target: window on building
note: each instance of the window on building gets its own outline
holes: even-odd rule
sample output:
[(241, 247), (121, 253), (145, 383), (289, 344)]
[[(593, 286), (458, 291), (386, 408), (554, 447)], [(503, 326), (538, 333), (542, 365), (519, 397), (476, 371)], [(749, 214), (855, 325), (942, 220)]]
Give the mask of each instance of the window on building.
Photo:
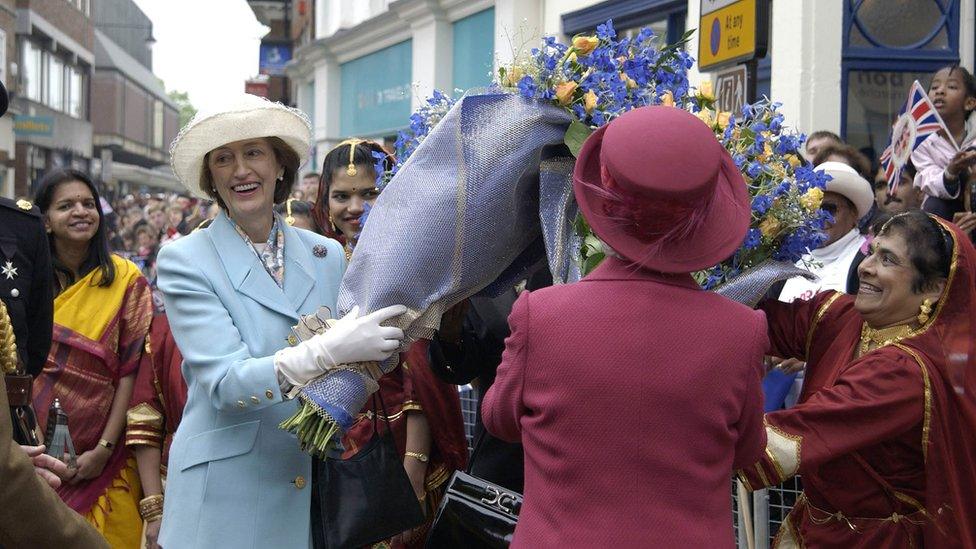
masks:
[(84, 76), (79, 69), (72, 67), (68, 69), (68, 92), (67, 111), (69, 115), (78, 118), (85, 118), (85, 110), (86, 99), (85, 97)]
[(154, 100), (153, 121), (153, 146), (158, 149), (162, 149), (164, 144), (164, 107), (163, 102), (159, 100)]
[(844, 20), (842, 78), (842, 133), (846, 140), (876, 161), (888, 144), (893, 121), (906, 99), (909, 88), (916, 79), (926, 87), (932, 74), (941, 67), (959, 62), (960, 0), (844, 0)]
[(23, 79), (25, 86), (25, 91), (26, 97), (37, 102), (42, 102), (43, 79), (42, 52), (31, 42), (26, 39), (23, 43)]
[(48, 59), (47, 68), (47, 99), (46, 104), (50, 107), (57, 110), (64, 111), (65, 109), (64, 99), (65, 95), (65, 80), (64, 76), (65, 72), (65, 67), (63, 61), (56, 57), (49, 55), (45, 55)]
[(623, 2), (616, 0), (605, 0), (588, 7), (562, 15), (563, 33), (570, 37), (576, 34), (593, 32), (599, 24), (603, 23), (608, 19), (612, 19), (619, 36), (633, 36), (643, 27), (652, 27), (659, 41), (666, 43), (675, 43), (684, 34), (687, 15), (687, 3), (668, 0), (647, 0), (640, 2), (633, 1)]

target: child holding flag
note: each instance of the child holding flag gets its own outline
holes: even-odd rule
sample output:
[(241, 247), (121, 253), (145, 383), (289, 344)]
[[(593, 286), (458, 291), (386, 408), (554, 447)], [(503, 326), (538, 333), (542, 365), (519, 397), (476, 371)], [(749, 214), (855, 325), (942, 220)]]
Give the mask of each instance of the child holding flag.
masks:
[(971, 169), (976, 162), (976, 117), (971, 116), (976, 107), (976, 79), (965, 67), (949, 66), (941, 69), (934, 74), (927, 93), (944, 123), (946, 129), (931, 135), (915, 149), (910, 158), (918, 170), (913, 184), (927, 194), (922, 209), (953, 221), (966, 233), (976, 228), (976, 215), (973, 211), (973, 193), (971, 187), (976, 181)]

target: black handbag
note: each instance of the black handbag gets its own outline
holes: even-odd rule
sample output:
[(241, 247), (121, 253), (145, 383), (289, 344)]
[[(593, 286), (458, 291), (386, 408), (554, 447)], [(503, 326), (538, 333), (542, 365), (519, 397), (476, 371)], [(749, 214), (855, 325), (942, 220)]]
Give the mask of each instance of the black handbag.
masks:
[[(370, 441), (354, 456), (346, 460), (330, 458), (314, 461), (312, 495), (312, 533), (314, 549), (339, 549), (365, 547), (416, 527), (424, 521), (424, 513), (404, 468), (402, 457), (398, 454), (385, 406), (378, 392), (374, 396), (374, 434)], [(378, 396), (387, 428), (385, 434), (378, 433), (375, 400)]]
[(487, 481), (457, 470), (450, 480), (427, 539), (426, 549), (435, 549), (463, 547), (467, 549), (495, 549), (508, 547), (512, 540), (522, 502), (522, 495)]

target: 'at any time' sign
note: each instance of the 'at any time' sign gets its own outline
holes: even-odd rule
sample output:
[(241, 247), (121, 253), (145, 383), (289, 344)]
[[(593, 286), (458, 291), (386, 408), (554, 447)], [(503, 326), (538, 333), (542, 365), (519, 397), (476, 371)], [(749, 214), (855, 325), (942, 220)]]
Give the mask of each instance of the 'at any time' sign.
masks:
[(699, 70), (706, 71), (722, 66), (751, 59), (765, 54), (766, 42), (766, 16), (767, 0), (701, 0), (701, 10), (699, 30), (699, 49), (698, 54)]

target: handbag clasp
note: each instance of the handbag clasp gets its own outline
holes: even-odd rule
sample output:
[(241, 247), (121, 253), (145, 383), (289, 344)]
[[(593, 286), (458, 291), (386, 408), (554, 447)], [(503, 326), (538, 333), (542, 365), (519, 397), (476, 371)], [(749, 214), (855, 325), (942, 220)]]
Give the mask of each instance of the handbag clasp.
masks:
[(484, 490), (489, 494), (481, 499), (481, 502), (493, 507), (495, 507), (508, 514), (515, 514), (514, 504), (518, 502), (518, 498), (514, 495), (504, 491), (500, 490), (493, 486), (487, 486)]

